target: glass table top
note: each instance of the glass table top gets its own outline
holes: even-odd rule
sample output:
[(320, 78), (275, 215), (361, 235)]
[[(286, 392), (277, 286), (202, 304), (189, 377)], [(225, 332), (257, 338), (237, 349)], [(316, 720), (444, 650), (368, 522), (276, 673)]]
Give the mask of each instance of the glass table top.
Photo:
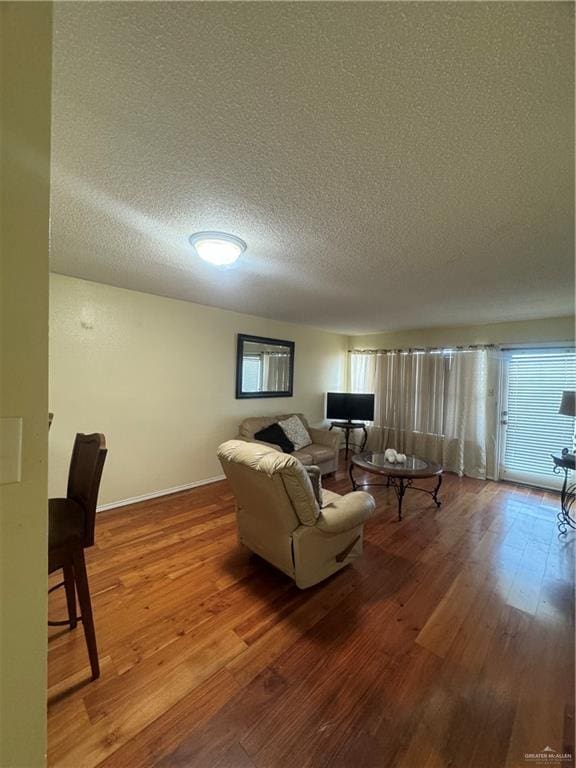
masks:
[(429, 465), (427, 462), (414, 456), (407, 456), (405, 462), (392, 463), (385, 461), (385, 453), (369, 452), (361, 456), (366, 463), (380, 468), (399, 469), (411, 471), (417, 471), (426, 469)]

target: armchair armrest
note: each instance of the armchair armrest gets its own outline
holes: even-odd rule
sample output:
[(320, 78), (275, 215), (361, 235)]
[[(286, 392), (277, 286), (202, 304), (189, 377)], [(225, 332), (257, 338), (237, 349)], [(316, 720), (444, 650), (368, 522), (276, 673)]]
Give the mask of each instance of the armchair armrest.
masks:
[(281, 447), (275, 444), (270, 443), (263, 441), (257, 440), (252, 438), (248, 438), (244, 436), (238, 435), (234, 439), (259, 445), (263, 445), (274, 449), (280, 452), (283, 452)]
[(362, 524), (373, 515), (376, 506), (374, 498), (368, 493), (361, 491), (356, 491), (343, 496), (323, 507), (316, 523), (317, 527), (325, 533), (341, 533), (352, 529)]
[(308, 431), (313, 442), (313, 443), (328, 446), (336, 451), (340, 449), (341, 435), (340, 430), (334, 431), (330, 431), (325, 429), (315, 428), (309, 428)]

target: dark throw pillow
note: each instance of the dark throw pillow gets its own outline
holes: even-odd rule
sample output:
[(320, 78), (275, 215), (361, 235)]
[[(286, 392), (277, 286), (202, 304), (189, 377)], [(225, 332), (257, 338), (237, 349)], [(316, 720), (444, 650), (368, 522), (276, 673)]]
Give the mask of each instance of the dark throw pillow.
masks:
[(294, 445), (288, 438), (283, 430), (278, 423), (275, 423), (255, 433), (254, 438), (261, 441), (271, 443), (277, 445), (282, 448), (282, 451), (286, 453), (292, 453), (294, 450)]

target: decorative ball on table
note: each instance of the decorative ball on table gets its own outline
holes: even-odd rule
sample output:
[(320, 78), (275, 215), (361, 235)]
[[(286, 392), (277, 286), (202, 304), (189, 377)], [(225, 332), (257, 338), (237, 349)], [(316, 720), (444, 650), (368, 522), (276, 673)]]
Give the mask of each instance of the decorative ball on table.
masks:
[(384, 455), (387, 462), (392, 464), (397, 463), (402, 463), (406, 462), (406, 455), (402, 453), (398, 453), (395, 449), (387, 449)]

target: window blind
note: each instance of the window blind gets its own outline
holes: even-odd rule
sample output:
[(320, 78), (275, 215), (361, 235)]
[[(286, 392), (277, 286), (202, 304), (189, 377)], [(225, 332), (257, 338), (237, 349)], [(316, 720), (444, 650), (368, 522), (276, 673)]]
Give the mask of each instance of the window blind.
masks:
[(549, 351), (524, 351), (512, 352), (509, 357), (505, 449), (504, 461), (506, 474), (553, 476), (551, 454), (560, 452), (565, 447), (572, 448), (574, 420), (558, 413), (563, 390), (576, 389), (576, 356), (573, 349)]
[(260, 355), (252, 355), (250, 356), (244, 356), (242, 360), (242, 380), (243, 390), (247, 392), (257, 392), (261, 391), (261, 371), (262, 367)]

